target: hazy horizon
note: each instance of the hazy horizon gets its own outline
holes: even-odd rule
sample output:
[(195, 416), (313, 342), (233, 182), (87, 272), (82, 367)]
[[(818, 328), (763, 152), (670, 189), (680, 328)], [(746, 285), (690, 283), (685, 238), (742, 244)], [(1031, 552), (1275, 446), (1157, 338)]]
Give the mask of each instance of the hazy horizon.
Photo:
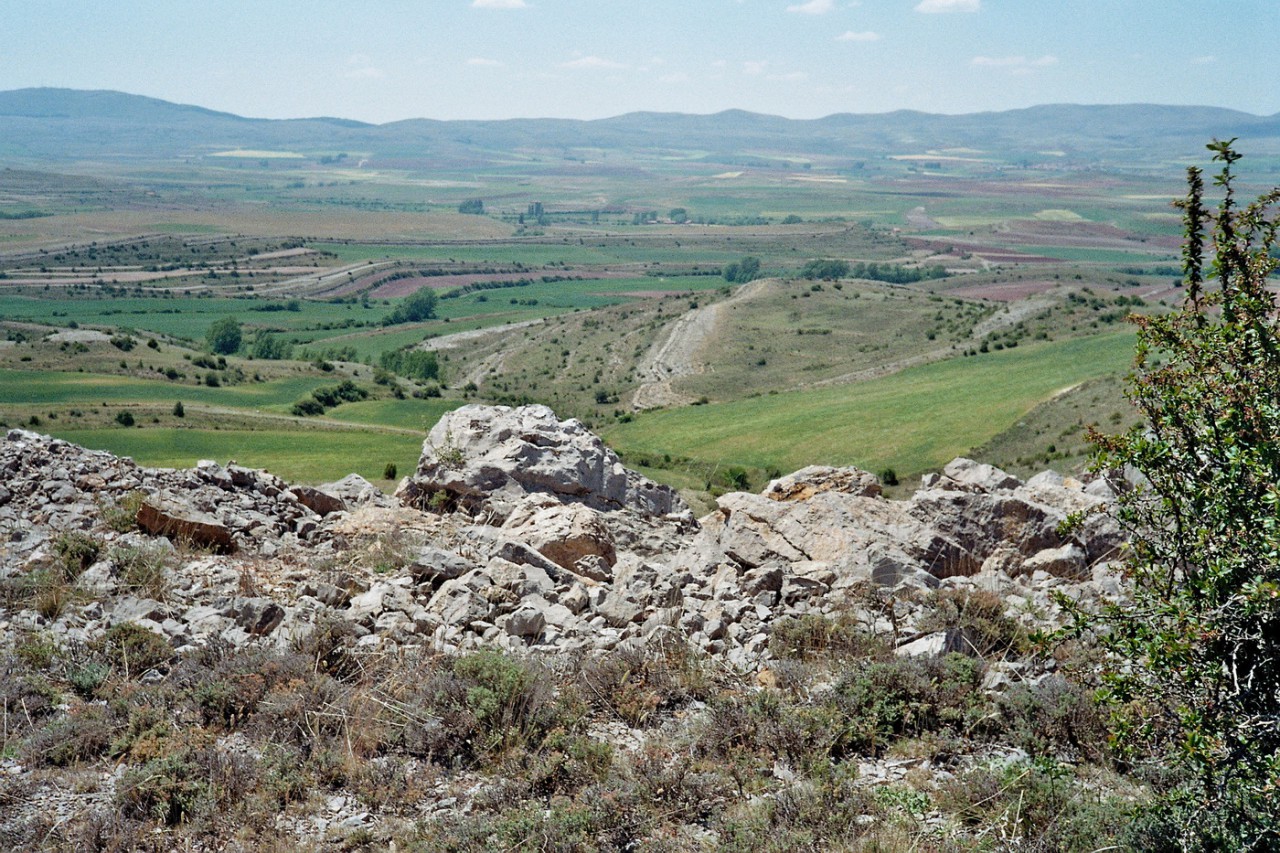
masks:
[[(374, 9), (326, 0), (258, 5), (241, 0), (176, 5), (135, 0), (90, 9), (69, 0), (51, 0), (6, 10), (7, 30), (24, 35), (3, 47), (0, 90), (42, 87), (119, 91), (256, 118), (336, 117), (378, 124), (408, 119), (604, 118), (638, 111), (712, 114), (734, 109), (798, 119), (911, 110), (944, 114), (1002, 111), (1046, 104), (1149, 104), (1217, 106), (1263, 116), (1280, 112), (1280, 95), (1267, 61), (1280, 33), (1280, 16), (1268, 0), (1235, 1), (1229, 19), (1209, 5), (1188, 0), (1136, 0), (1119, 5), (1105, 0), (861, 0), (703, 0), (696, 5), (660, 0), (637, 6), (604, 0), (585, 5), (555, 0), (441, 0), (427, 5), (393, 0)], [(1209, 39), (1230, 26), (1220, 45)]]

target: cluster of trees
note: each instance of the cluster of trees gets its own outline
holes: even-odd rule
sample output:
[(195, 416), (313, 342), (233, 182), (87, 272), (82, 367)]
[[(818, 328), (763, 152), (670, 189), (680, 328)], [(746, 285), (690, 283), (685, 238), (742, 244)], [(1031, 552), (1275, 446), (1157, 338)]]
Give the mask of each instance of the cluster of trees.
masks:
[(353, 402), (366, 399), (369, 392), (355, 385), (349, 378), (336, 385), (316, 388), (309, 397), (295, 403), (291, 409), (292, 415), (305, 417), (323, 414), (326, 409), (335, 407), (345, 402)]
[(746, 283), (754, 280), (760, 276), (761, 263), (758, 257), (746, 256), (739, 261), (731, 263), (725, 266), (722, 272), (723, 279), (731, 283)]
[(287, 341), (271, 333), (259, 332), (256, 336), (250, 352), (253, 358), (267, 360), (282, 360), (291, 358), (293, 354), (293, 345)]
[(875, 262), (860, 262), (852, 264), (846, 261), (837, 259), (815, 259), (805, 264), (800, 273), (800, 278), (832, 280), (849, 277), (867, 279), (897, 284), (915, 283), (919, 281), (946, 278), (949, 274), (943, 265), (936, 265), (917, 267), (910, 267), (897, 264), (882, 264)]
[(301, 309), (301, 301), (298, 299), (291, 299), (284, 303), (273, 302), (249, 307), (249, 310), (259, 312), (279, 312), (283, 311), (294, 312), (299, 312)]
[(468, 199), (459, 204), (458, 209), (458, 213), (466, 214), (481, 215), (485, 213), (484, 202), (480, 199)]
[(380, 365), (383, 369), (403, 377), (419, 381), (438, 380), (440, 375), (438, 357), (435, 351), (412, 349), (403, 349), (383, 352), (380, 357)]
[(816, 259), (808, 262), (801, 270), (800, 277), (805, 279), (814, 280), (818, 279), (827, 280), (834, 280), (849, 277), (850, 266), (847, 261), (836, 259)]
[(382, 326), (396, 325), (421, 321), (436, 317), (437, 295), (429, 288), (422, 288), (408, 296), (387, 315), (382, 318), (381, 322)]

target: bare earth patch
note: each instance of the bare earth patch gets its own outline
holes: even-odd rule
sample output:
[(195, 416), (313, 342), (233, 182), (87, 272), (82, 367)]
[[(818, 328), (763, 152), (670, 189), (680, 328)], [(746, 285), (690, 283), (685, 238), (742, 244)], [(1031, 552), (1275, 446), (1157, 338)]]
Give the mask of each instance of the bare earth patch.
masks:
[(958, 288), (948, 291), (948, 295), (964, 298), (983, 299), (1004, 302), (1016, 302), (1036, 294), (1047, 292), (1061, 283), (1049, 280), (1023, 281), (995, 283)]

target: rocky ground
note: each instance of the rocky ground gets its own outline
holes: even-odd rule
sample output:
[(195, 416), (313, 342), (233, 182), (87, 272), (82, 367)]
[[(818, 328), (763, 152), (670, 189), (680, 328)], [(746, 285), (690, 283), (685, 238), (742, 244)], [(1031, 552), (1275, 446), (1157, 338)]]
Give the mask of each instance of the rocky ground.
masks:
[[(885, 500), (874, 476), (858, 470), (810, 467), (770, 483), (762, 494), (727, 493), (698, 521), (673, 491), (640, 477), (577, 421), (559, 421), (549, 409), (468, 406), (447, 415), (429, 434), (418, 470), (389, 498), (355, 475), (320, 488), (293, 486), (265, 472), (205, 461), (189, 471), (159, 470), (28, 432), (11, 431), (0, 445), (0, 625), (5, 657), (0, 837), (14, 846), (221, 849), (406, 847), (414, 849), (772, 849), (770, 837), (813, 849), (980, 849), (1046, 832), (1023, 812), (990, 808), (1043, 775), (1072, 780), (1050, 826), (1060, 827), (1082, 790), (1095, 802), (1133, 794), (1105, 759), (1105, 735), (1058, 656), (1031, 654), (1029, 632), (1055, 626), (1057, 594), (1083, 602), (1123, 593), (1113, 564), (1124, 538), (1106, 512), (1114, 487), (1045, 473), (1024, 482), (988, 465), (957, 458), (906, 501)], [(779, 836), (779, 808), (814, 809), (838, 795), (843, 822), (795, 816)], [(952, 789), (982, 773), (991, 798), (974, 803)], [(259, 802), (267, 778), (286, 788)], [(216, 816), (243, 813), (233, 828)], [(853, 847), (859, 837), (887, 846)]]

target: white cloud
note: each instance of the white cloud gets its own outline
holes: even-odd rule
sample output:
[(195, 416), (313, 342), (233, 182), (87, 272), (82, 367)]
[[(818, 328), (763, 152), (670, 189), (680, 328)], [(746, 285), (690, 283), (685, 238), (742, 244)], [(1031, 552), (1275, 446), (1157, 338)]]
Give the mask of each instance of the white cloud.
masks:
[(480, 57), (474, 57), (467, 60), (466, 64), (470, 66), (483, 67), (497, 67), (505, 65), (501, 61), (493, 59)]
[(561, 67), (573, 69), (621, 69), (626, 67), (625, 65), (596, 56), (586, 56), (562, 63)]
[(789, 12), (814, 15), (819, 15), (828, 13), (834, 10), (835, 6), (834, 0), (807, 0), (807, 2), (800, 3), (788, 6), (786, 10)]
[(472, 5), (473, 8), (507, 9), (515, 9), (528, 8), (524, 0), (473, 0)]
[(980, 11), (981, 0), (923, 0), (915, 6), (915, 11), (923, 13), (975, 12)]
[(1199, 65), (1208, 65), (1216, 62), (1216, 57), (1211, 55), (1202, 56), (1196, 57), (1191, 60), (1192, 64)]
[(763, 73), (767, 65), (767, 61), (744, 61), (742, 69), (744, 74), (752, 76), (757, 76)]
[(1020, 69), (1024, 70), (1052, 66), (1058, 63), (1057, 57), (1050, 55), (1045, 55), (1036, 59), (1029, 59), (1021, 55), (1001, 57), (977, 56), (972, 59), (970, 64), (976, 67), (1003, 68), (1016, 70)]
[(354, 69), (344, 74), (344, 77), (351, 79), (380, 79), (386, 76), (384, 71), (375, 67), (370, 66)]
[(794, 82), (800, 82), (808, 79), (809, 74), (800, 70), (791, 72), (767, 75), (767, 79), (771, 81)]
[(851, 42), (873, 42), (881, 39), (880, 34), (873, 31), (858, 32), (850, 30), (836, 37), (836, 41)]
[(684, 83), (689, 81), (689, 75), (683, 72), (678, 72), (665, 75), (659, 78), (659, 81), (665, 84), (675, 84)]

